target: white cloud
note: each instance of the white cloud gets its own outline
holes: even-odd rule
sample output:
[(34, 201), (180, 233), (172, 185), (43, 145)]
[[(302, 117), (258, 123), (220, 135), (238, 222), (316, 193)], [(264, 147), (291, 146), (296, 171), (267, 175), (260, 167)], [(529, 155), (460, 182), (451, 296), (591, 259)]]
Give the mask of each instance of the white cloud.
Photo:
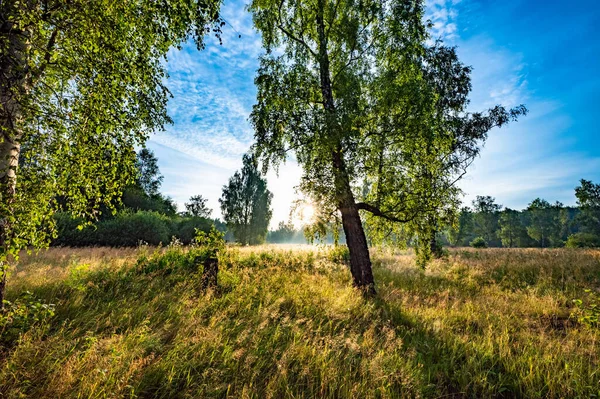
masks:
[(432, 36), (434, 40), (441, 39), (446, 41), (454, 39), (458, 36), (458, 30), (456, 21), (458, 16), (458, 12), (456, 6), (462, 0), (428, 0), (426, 4), (427, 5), (425, 19), (430, 20), (433, 24), (431, 31)]

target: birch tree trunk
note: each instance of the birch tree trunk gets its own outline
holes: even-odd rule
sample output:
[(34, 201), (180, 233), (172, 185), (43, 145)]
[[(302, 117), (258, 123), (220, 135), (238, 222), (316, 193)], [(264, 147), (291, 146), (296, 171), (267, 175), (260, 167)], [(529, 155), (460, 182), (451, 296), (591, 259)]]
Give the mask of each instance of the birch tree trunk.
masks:
[(8, 265), (7, 255), (11, 251), (13, 228), (13, 205), (15, 200), (17, 175), (22, 135), (22, 100), (28, 94), (27, 81), (28, 73), (27, 56), (29, 32), (19, 29), (9, 16), (11, 12), (14, 13), (17, 6), (11, 2), (3, 2), (0, 11), (0, 131), (0, 306), (2, 308), (6, 284), (6, 276)]

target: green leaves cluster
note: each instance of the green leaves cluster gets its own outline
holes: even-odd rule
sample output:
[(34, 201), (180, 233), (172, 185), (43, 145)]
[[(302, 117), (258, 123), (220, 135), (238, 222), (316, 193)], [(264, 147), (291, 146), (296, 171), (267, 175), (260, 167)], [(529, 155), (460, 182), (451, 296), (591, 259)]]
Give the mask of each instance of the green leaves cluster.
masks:
[(576, 310), (573, 314), (577, 319), (579, 323), (581, 323), (590, 327), (596, 327), (600, 326), (600, 298), (597, 293), (589, 289), (585, 289), (586, 298), (582, 299), (574, 299), (573, 302), (576, 307)]
[(254, 245), (263, 243), (266, 237), (270, 220), (272, 216), (271, 202), (272, 194), (267, 188), (267, 182), (258, 169), (258, 165), (256, 159), (246, 153), (243, 157), (243, 166), (241, 171), (236, 171), (223, 188), (222, 196), (219, 200), (223, 217), (225, 222), (237, 241), (243, 245)]
[[(84, 217), (97, 217), (101, 207), (113, 208), (112, 199), (120, 197), (123, 187), (135, 179), (135, 159), (134, 146), (142, 144), (153, 131), (162, 129), (170, 120), (166, 112), (167, 100), (170, 94), (165, 84), (166, 74), (165, 63), (168, 50), (192, 37), (201, 49), (206, 31), (219, 30), (219, 0), (199, 1), (178, 0), (86, 1), (35, 0), (3, 3), (0, 7), (0, 45), (2, 82), (0, 86), (0, 142), (13, 143), (21, 147), (16, 179), (3, 179), (0, 194), (0, 213), (7, 218), (3, 219), (1, 263), (9, 252), (14, 253), (28, 245), (39, 246), (47, 243), (52, 234), (52, 213), (59, 207)], [(60, 204), (55, 200), (59, 195), (63, 200)]]
[(29, 291), (25, 291), (14, 301), (3, 300), (3, 305), (0, 309), (0, 343), (5, 344), (11, 344), (15, 343), (19, 336), (27, 331), (33, 326), (46, 320), (54, 315), (54, 304), (49, 304), (43, 303), (38, 299)]

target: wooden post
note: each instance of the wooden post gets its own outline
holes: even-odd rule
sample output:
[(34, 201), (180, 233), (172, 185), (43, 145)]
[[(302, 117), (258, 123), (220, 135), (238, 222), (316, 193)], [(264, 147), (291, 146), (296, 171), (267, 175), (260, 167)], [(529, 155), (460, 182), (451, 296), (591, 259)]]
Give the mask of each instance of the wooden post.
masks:
[(211, 256), (204, 260), (203, 264), (202, 283), (202, 291), (206, 290), (209, 288), (217, 288), (218, 263), (218, 258), (215, 256)]

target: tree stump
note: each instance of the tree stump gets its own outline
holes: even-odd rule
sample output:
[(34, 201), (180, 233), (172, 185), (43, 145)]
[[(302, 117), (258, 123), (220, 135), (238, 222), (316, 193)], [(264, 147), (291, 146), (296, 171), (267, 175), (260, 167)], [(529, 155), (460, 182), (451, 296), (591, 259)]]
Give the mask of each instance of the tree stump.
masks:
[(209, 288), (217, 288), (218, 263), (218, 259), (215, 257), (210, 257), (205, 259), (203, 263), (202, 284), (202, 290), (206, 290)]

